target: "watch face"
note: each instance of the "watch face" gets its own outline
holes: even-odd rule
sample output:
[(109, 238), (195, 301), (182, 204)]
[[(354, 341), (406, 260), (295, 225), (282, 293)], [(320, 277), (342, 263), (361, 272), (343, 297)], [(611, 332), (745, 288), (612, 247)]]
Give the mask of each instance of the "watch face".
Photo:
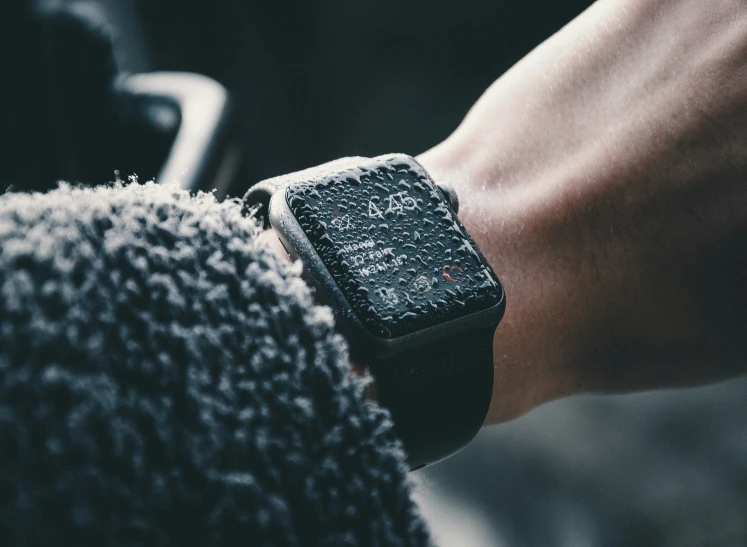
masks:
[(502, 300), (502, 289), (495, 275), (462, 226), (444, 196), (421, 169), (406, 162), (391, 161), (371, 169), (348, 170), (326, 180), (291, 185), (285, 193), (288, 206), (357, 316), (371, 333), (382, 338), (397, 338), (495, 306)]

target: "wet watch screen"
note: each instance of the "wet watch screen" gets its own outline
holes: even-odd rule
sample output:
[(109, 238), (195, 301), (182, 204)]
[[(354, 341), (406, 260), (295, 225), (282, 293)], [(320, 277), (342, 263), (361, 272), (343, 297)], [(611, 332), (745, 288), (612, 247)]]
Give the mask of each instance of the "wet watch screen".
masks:
[(323, 181), (298, 184), (287, 189), (286, 197), (289, 207), (359, 319), (372, 334), (385, 338), (396, 338), (491, 307), (499, 303), (502, 297), (502, 289), (495, 276), (451, 209), (442, 193), (423, 172), (407, 164), (394, 163), (369, 171), (365, 169), (350, 170)]

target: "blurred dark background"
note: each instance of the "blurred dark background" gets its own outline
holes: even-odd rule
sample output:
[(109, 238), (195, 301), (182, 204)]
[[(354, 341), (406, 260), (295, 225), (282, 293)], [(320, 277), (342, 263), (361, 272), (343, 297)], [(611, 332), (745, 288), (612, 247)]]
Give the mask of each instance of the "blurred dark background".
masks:
[[(59, 178), (95, 184), (136, 173), (143, 181), (158, 175), (188, 112), (170, 95), (121, 85), (127, 74), (180, 71), (208, 76), (229, 90), (231, 102), (217, 103), (219, 138), (204, 153), (216, 159), (201, 172), (195, 187), (220, 189), (219, 194), (239, 195), (258, 180), (347, 155), (374, 155), (390, 152), (421, 153), (449, 135), (484, 90), (509, 67), (588, 6), (588, 0), (464, 0), (457, 2), (406, 0), (299, 2), (258, 2), (246, 0), (100, 0), (91, 4), (61, 0), (43, 3), (46, 10), (73, 10), (84, 18), (87, 34), (67, 18), (58, 16), (41, 24), (29, 12), (30, 0), (2, 0), (0, 23), (3, 122), (0, 190), (12, 183), (16, 189), (50, 188)], [(540, 546), (747, 546), (747, 379), (704, 388), (616, 397), (580, 397), (547, 405), (514, 422), (484, 430), (476, 441), (452, 459), (413, 475), (420, 502), (441, 546), (513, 545)]]
[[(95, 183), (113, 179), (113, 168), (148, 179), (157, 174), (157, 159), (165, 155), (160, 135), (141, 131), (132, 119), (122, 122), (121, 108), (104, 104), (102, 91), (114, 71), (129, 73), (160, 71), (185, 71), (209, 76), (224, 85), (232, 95), (231, 138), (239, 149), (240, 168), (228, 191), (235, 195), (257, 180), (348, 155), (374, 155), (398, 150), (415, 155), (438, 143), (452, 132), (481, 93), (505, 70), (589, 5), (589, 0), (548, 0), (516, 1), (463, 0), (459, 2), (408, 0), (286, 2), (163, 0), (99, 0), (92, 2), (56, 0), (2, 0), (3, 73), (13, 75), (15, 84), (4, 102), (15, 134), (6, 134), (5, 150), (13, 150), (19, 167), (0, 171), (1, 182), (36, 186), (56, 177)], [(105, 19), (109, 24), (97, 25), (114, 40), (114, 64), (108, 63), (102, 46), (91, 40), (74, 39), (58, 23), (41, 27), (19, 22), (19, 14), (35, 4), (47, 10), (70, 6), (92, 19)], [(81, 158), (70, 160), (72, 142)], [(101, 10), (86, 10), (92, 3)], [(37, 164), (44, 156), (46, 168)], [(68, 156), (60, 160), (60, 148)]]
[(215, 78), (231, 90), (245, 134), (251, 176), (259, 178), (284, 173), (342, 156), (356, 154), (369, 156), (393, 151), (422, 152), (447, 137), (489, 84), (538, 44), (582, 11), (591, 2), (582, 0), (532, 0), (528, 1), (486, 0), (436, 1), (414, 0), (346, 0), (270, 2), (219, 0), (210, 3), (172, 0), (130, 2), (139, 14), (152, 68), (195, 71)]

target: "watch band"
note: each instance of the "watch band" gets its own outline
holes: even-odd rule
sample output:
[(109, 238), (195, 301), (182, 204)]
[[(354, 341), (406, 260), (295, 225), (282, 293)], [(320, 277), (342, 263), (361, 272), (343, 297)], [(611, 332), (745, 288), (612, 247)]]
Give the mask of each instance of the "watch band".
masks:
[(496, 326), (462, 334), (430, 347), (384, 359), (378, 359), (368, 363), (376, 382), (376, 391), (379, 402), (391, 412), (396, 433), (404, 444), (410, 468), (414, 470), (443, 459), (458, 451), (474, 437), (482, 426), (488, 411), (493, 389), (493, 339)]

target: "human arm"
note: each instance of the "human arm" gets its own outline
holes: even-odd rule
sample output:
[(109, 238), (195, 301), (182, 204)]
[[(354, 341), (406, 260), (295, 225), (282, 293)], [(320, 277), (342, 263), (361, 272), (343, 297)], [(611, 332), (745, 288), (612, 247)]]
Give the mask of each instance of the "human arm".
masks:
[(504, 283), (507, 296), (506, 314), (494, 337), (495, 382), (488, 423), (509, 419), (556, 397), (583, 392), (614, 392), (697, 384), (727, 378), (747, 371), (747, 107), (747, 3), (735, 0), (601, 0), (520, 62), (491, 86), (450, 139), (418, 158), (435, 179), (454, 184), (460, 196), (462, 220)]

